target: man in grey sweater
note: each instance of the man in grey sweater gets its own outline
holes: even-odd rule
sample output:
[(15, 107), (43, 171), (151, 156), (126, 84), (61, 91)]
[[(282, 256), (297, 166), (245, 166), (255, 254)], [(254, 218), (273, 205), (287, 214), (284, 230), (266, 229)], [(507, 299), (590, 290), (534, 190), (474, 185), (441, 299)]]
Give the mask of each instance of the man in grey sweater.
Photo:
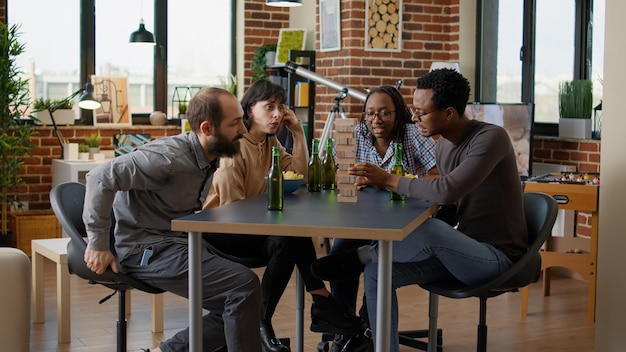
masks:
[[(430, 218), (403, 240), (393, 245), (393, 261), (397, 263), (410, 263), (393, 269), (392, 321), (391, 352), (399, 352), (397, 301), (395, 288), (453, 277), (469, 285), (475, 285), (489, 280), (506, 270), (527, 250), (528, 240), (523, 208), (523, 194), (513, 147), (505, 130), (498, 126), (467, 118), (463, 113), (469, 97), (469, 82), (458, 72), (449, 69), (433, 70), (418, 79), (413, 101), (412, 119), (423, 136), (439, 136), (436, 148), (436, 161), (440, 175), (435, 177), (407, 178), (393, 175), (372, 164), (358, 163), (348, 171), (357, 177), (357, 185), (369, 185), (397, 192), (405, 196), (445, 206), (451, 216), (446, 220)], [(361, 246), (355, 250), (321, 258), (312, 265), (312, 273), (325, 280), (336, 280), (365, 267), (364, 282), (370, 325), (375, 329), (376, 313), (376, 297), (378, 252), (375, 246)]]

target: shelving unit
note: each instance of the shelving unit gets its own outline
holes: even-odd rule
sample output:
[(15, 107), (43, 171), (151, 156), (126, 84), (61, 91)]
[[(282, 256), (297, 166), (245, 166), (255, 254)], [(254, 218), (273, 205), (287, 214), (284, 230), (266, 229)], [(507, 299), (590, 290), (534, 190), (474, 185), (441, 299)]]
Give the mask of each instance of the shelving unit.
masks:
[[(287, 98), (288, 104), (291, 109), (306, 109), (306, 124), (305, 131), (307, 134), (307, 143), (310, 150), (311, 146), (311, 142), (314, 137), (315, 109), (315, 82), (301, 77), (294, 73), (288, 73), (288, 79)], [(289, 56), (289, 60), (293, 62), (297, 62), (300, 66), (310, 71), (315, 71), (315, 51), (299, 50), (291, 50)], [(308, 106), (296, 106), (295, 92), (297, 82), (305, 82), (309, 83), (308, 94)]]

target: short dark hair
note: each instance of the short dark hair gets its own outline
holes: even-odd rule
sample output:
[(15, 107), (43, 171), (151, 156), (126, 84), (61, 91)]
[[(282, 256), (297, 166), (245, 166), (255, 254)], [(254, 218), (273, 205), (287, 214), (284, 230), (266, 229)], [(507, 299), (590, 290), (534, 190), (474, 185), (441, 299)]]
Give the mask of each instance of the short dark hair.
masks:
[(200, 131), (200, 124), (206, 120), (215, 126), (219, 126), (221, 124), (223, 117), (223, 111), (220, 98), (227, 95), (235, 97), (225, 89), (213, 87), (209, 87), (200, 89), (189, 102), (186, 114), (191, 130), (197, 133)]
[(417, 80), (417, 89), (433, 89), (432, 101), (437, 109), (444, 109), (448, 107), (452, 107), (456, 109), (459, 116), (463, 116), (469, 98), (470, 90), (470, 86), (469, 81), (454, 69), (443, 68), (431, 71)]
[(284, 88), (280, 85), (273, 83), (266, 79), (261, 79), (254, 82), (245, 93), (241, 101), (242, 108), (244, 113), (243, 118), (244, 125), (249, 129), (251, 124), (251, 117), (249, 113), (252, 106), (261, 101), (275, 100), (282, 104), (284, 104), (286, 100), (286, 94)]
[[(365, 112), (365, 108), (371, 95), (375, 93), (380, 93), (388, 95), (392, 100), (396, 113), (396, 117), (393, 129), (393, 140), (400, 143), (402, 142), (406, 133), (406, 124), (411, 122), (411, 114), (405, 101), (398, 89), (392, 86), (379, 86), (381, 87), (374, 88), (370, 90), (363, 105), (363, 112)], [(362, 115), (361, 119), (361, 123), (364, 123), (364, 119)]]

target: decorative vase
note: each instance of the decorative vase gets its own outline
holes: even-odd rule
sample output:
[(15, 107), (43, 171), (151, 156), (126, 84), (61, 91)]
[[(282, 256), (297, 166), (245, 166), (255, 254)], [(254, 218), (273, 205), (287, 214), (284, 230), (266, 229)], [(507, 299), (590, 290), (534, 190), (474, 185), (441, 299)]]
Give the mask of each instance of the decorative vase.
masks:
[(94, 154), (100, 153), (100, 147), (91, 147), (90, 146), (88, 156), (89, 154), (89, 159), (94, 159)]
[(591, 139), (591, 126), (592, 122), (591, 119), (575, 118), (559, 118), (559, 138)]
[(149, 118), (151, 125), (156, 126), (162, 126), (166, 124), (167, 120), (166, 116), (163, 112), (159, 111), (154, 111), (156, 112), (151, 113), (149, 117)]

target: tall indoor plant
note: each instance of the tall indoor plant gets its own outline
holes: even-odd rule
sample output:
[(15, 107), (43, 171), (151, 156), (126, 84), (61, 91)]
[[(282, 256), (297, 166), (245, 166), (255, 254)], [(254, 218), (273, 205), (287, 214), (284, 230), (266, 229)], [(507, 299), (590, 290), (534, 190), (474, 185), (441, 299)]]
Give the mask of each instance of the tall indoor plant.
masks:
[(16, 57), (25, 51), (25, 46), (18, 42), (19, 26), (15, 25), (8, 26), (4, 23), (0, 23), (0, 172), (1, 234), (3, 243), (8, 232), (8, 222), (9, 202), (13, 200), (10, 193), (12, 189), (24, 183), (19, 174), (24, 162), (24, 158), (31, 155), (29, 150), (32, 146), (30, 140), (35, 131), (31, 124), (24, 123), (21, 119), (29, 105), (29, 99), (28, 80), (24, 78), (16, 61)]
[(591, 139), (591, 121), (593, 104), (592, 83), (590, 80), (572, 80), (559, 83), (559, 136), (565, 138), (576, 138)]

